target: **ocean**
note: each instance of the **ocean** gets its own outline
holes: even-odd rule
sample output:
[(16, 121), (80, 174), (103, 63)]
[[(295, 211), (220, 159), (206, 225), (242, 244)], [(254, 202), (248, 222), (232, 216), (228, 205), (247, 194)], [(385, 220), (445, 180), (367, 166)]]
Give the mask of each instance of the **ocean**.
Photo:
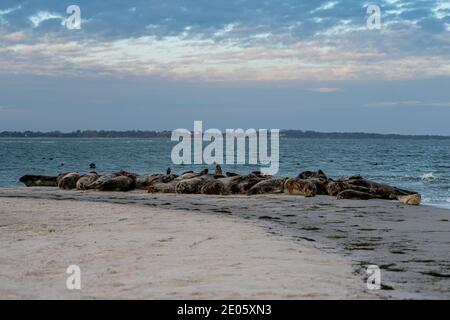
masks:
[[(295, 176), (301, 171), (322, 169), (331, 178), (346, 177), (359, 174), (368, 179), (416, 191), (422, 194), (424, 204), (450, 209), (450, 139), (308, 139), (280, 138), (280, 168), (278, 176)], [(102, 173), (125, 170), (142, 174), (164, 172), (169, 167), (176, 173), (192, 170), (197, 171), (206, 167), (214, 171), (214, 165), (173, 165), (171, 159), (171, 150), (176, 143), (164, 138), (151, 139), (63, 138), (0, 138), (0, 187), (11, 187), (22, 186), (18, 179), (25, 174), (34, 174), (55, 175), (61, 172), (77, 171), (82, 172), (92, 171), (89, 167), (89, 163), (95, 163), (97, 172)], [(259, 165), (225, 165), (223, 170), (244, 173), (260, 169)]]

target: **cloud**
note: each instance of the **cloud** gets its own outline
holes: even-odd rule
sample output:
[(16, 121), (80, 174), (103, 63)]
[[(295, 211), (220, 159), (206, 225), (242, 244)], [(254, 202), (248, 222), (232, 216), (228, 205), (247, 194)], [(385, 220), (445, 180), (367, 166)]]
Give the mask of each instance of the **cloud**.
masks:
[[(119, 38), (150, 36), (166, 37), (180, 35), (189, 28), (188, 36), (212, 38), (214, 34), (228, 25), (232, 24), (240, 26), (247, 31), (239, 34), (239, 39), (243, 41), (253, 34), (270, 32), (276, 34), (289, 33), (298, 39), (313, 36), (319, 32), (332, 27), (343, 21), (349, 21), (353, 24), (365, 26), (366, 11), (364, 3), (358, 0), (327, 1), (269, 0), (263, 2), (259, 0), (215, 0), (213, 6), (204, 1), (190, 0), (167, 0), (163, 2), (152, 0), (147, 1), (135, 0), (124, 2), (104, 2), (85, 0), (78, 0), (77, 5), (81, 7), (82, 17), (90, 22), (84, 34), (98, 37)], [(402, 15), (410, 12), (414, 14), (414, 23), (423, 19), (434, 17), (440, 21), (449, 16), (448, 2), (427, 0), (414, 2), (403, 0), (399, 1), (386, 1), (381, 5), (383, 20), (387, 25), (392, 22), (402, 22)], [(11, 17), (10, 27), (15, 29), (26, 28), (29, 17), (37, 16), (36, 19), (42, 19), (42, 12), (57, 18), (66, 17), (65, 7), (58, 2), (48, 0), (22, 2), (20, 12)], [(48, 25), (40, 32), (62, 32), (63, 28), (53, 25)], [(6, 0), (6, 4), (15, 2)], [(229, 36), (236, 37), (237, 33)]]
[(310, 11), (312, 12), (310, 13), (314, 13), (318, 11), (321, 11), (333, 9), (339, 2), (340, 1), (330, 1), (326, 2), (315, 9)]
[(411, 79), (419, 77), (430, 77), (450, 75), (450, 65), (446, 57), (415, 54), (407, 56), (388, 55), (376, 48), (361, 49), (352, 47), (350, 43), (344, 42), (334, 46), (324, 46), (320, 40), (310, 41), (302, 41), (279, 47), (267, 45), (266, 41), (276, 41), (276, 37), (271, 34), (269, 40), (258, 38), (253, 42), (245, 44), (238, 42), (217, 42), (206, 39), (195, 39), (179, 36), (160, 38), (153, 36), (111, 41), (77, 40), (70, 41), (49, 35), (0, 48), (0, 73), (12, 72), (51, 75), (149, 75), (170, 78), (209, 81), (257, 80), (303, 80), (320, 81), (354, 79), (366, 80), (375, 79)]
[(37, 28), (38, 27), (44, 22), (48, 20), (51, 20), (56, 19), (61, 21), (61, 25), (62, 25), (65, 18), (59, 14), (57, 13), (52, 13), (48, 11), (40, 11), (35, 14), (29, 17), (29, 19), (33, 26), (33, 28)]
[(0, 32), (0, 72), (58, 75), (65, 74), (110, 74), (155, 75), (165, 77), (218, 81), (239, 79), (248, 80), (279, 80), (406, 79), (443, 76), (450, 76), (450, 11), (446, 2), (426, 0), (419, 2), (392, 0), (382, 2), (382, 30), (367, 30), (365, 20), (367, 16), (364, 4), (356, 0), (327, 1), (269, 0), (215, 0), (213, 6), (204, 1), (167, 0), (162, 3), (158, 1), (99, 2), (83, 0), (77, 1), (81, 9), (82, 23), (80, 31), (69, 31), (62, 25), (66, 18), (65, 7), (54, 1), (24, 2), (14, 11), (13, 1), (5, 0), (0, 9), (8, 19), (8, 24)]
[(8, 15), (16, 11), (21, 9), (21, 5), (13, 7), (2, 9), (0, 9), (0, 25), (8, 25), (9, 23), (7, 19), (6, 18)]
[(450, 16), (450, 2), (446, 1), (437, 1), (435, 5), (432, 10), (433, 13), (436, 18), (441, 19)]
[(25, 41), (27, 38), (25, 32), (21, 31), (19, 32), (15, 32), (2, 35), (0, 35), (0, 39), (1, 41), (14, 42), (18, 42)]

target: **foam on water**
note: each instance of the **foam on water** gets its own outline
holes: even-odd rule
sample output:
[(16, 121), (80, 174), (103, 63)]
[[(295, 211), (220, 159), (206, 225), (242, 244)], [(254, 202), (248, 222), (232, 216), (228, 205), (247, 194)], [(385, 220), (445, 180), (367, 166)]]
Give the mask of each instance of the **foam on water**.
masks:
[(427, 181), (431, 181), (439, 179), (438, 177), (434, 176), (435, 175), (431, 172), (429, 173), (423, 174), (420, 178), (423, 180)]
[(450, 209), (450, 197), (426, 197), (422, 199), (422, 204), (425, 205), (442, 208), (449, 209)]

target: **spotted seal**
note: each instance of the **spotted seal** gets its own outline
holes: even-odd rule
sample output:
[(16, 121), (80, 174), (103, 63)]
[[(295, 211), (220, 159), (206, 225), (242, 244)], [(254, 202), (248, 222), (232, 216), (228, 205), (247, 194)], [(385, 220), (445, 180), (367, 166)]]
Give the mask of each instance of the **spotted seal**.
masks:
[(80, 174), (78, 173), (73, 172), (71, 173), (65, 174), (60, 180), (59, 178), (58, 187), (61, 189), (68, 190), (77, 188), (76, 187), (77, 182), (80, 178)]

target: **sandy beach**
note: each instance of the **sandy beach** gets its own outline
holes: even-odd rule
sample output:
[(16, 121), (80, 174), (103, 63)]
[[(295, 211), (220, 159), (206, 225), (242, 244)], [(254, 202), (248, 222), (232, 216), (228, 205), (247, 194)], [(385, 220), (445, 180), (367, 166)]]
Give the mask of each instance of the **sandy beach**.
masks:
[[(140, 191), (126, 193), (63, 191), (52, 188), (0, 189), (0, 299), (111, 299), (115, 298), (160, 299), (302, 299), (449, 298), (449, 211), (425, 206), (413, 207), (390, 201), (338, 201), (330, 197), (308, 198), (278, 195), (247, 196), (220, 196), (147, 194)], [(366, 289), (365, 268), (373, 263), (382, 269), (382, 290), (370, 291)], [(69, 291), (66, 287), (66, 268), (70, 265), (79, 265), (82, 273), (82, 290)]]
[[(88, 202), (2, 198), (0, 209), (0, 299), (235, 299), (341, 299), (374, 298), (364, 292), (363, 283), (353, 274), (349, 264), (335, 256), (267, 233), (252, 222), (236, 221), (236, 218), (214, 216), (198, 212), (152, 208), (144, 208), (133, 205)], [(79, 265), (82, 276), (82, 289), (70, 291), (66, 288), (66, 268), (70, 265)]]

